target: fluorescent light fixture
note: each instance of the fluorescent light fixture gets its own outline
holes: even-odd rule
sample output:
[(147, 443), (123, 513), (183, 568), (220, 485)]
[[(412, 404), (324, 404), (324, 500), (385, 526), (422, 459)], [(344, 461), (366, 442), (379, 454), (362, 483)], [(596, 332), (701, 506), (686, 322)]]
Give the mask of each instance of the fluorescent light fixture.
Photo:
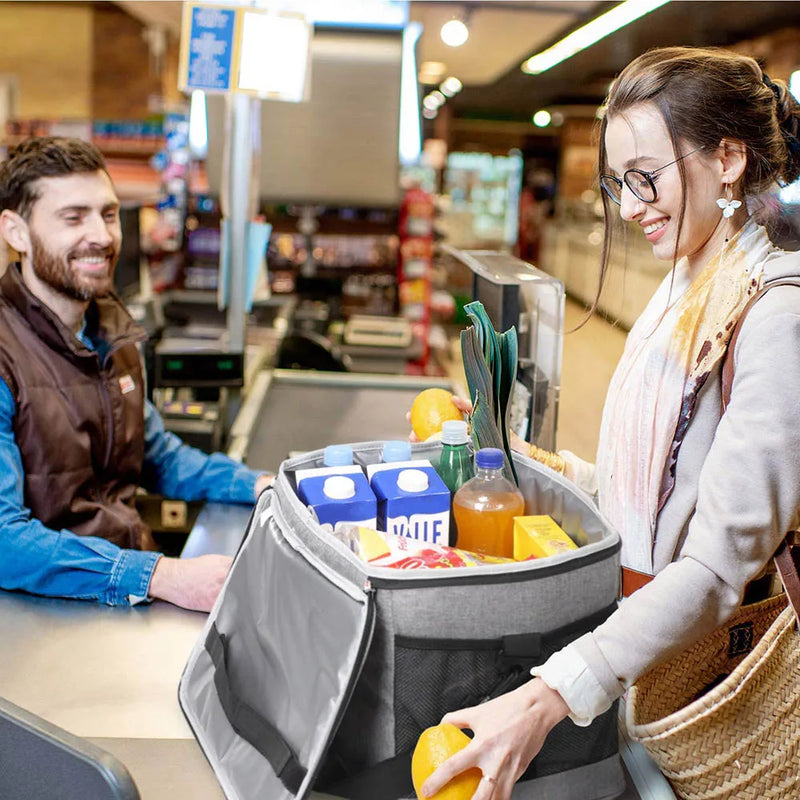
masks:
[(800, 69), (791, 73), (789, 84), (789, 89), (791, 93), (798, 102), (800, 102)]
[(192, 157), (196, 159), (205, 159), (207, 155), (208, 143), (206, 105), (205, 93), (201, 90), (193, 90), (191, 96), (189, 122), (189, 146)]
[(422, 32), (421, 23), (412, 22), (407, 25), (403, 32), (402, 45), (400, 103), (399, 152), (401, 164), (406, 165), (417, 163), (422, 149), (418, 90), (416, 76), (416, 44)]
[(440, 32), (440, 37), (445, 44), (452, 47), (458, 47), (463, 45), (469, 38), (469, 31), (465, 23), (459, 19), (452, 19), (442, 25)]
[(532, 120), (535, 125), (540, 128), (547, 127), (551, 122), (552, 117), (549, 111), (543, 109), (538, 111), (533, 115)]
[(306, 98), (307, 74), (310, 61), (311, 26), (303, 16), (275, 14), (254, 9), (243, 11), (242, 22), (241, 53), (238, 86), (239, 90), (250, 91), (265, 99), (301, 102)]
[(303, 15), (309, 20), (315, 23), (328, 26), (401, 28), (408, 22), (408, 3), (397, 0), (335, 0), (279, 0), (255, 0), (254, 6), (272, 9), (279, 8), (284, 11), (294, 11)]
[(457, 77), (449, 76), (440, 86), (440, 90), (446, 97), (451, 97), (460, 92), (463, 87), (462, 83)]
[(533, 56), (524, 62), (521, 68), (525, 72), (531, 74), (540, 74), (628, 24), (666, 4), (670, 0), (626, 0), (617, 6), (569, 34), (551, 47)]

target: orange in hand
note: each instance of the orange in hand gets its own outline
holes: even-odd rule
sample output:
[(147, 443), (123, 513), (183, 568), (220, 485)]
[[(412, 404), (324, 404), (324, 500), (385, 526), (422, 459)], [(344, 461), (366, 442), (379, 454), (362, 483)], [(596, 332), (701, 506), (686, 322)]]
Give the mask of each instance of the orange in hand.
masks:
[(411, 408), (410, 419), (413, 432), (421, 441), (425, 441), (434, 434), (440, 432), (444, 421), (451, 420), (463, 420), (463, 414), (453, 401), (453, 395), (445, 389), (439, 388), (429, 388), (420, 392), (414, 400)]
[[(419, 738), (412, 757), (411, 769), (413, 785), (419, 799), (422, 800), (421, 788), (426, 779), (449, 757), (469, 744), (471, 739), (461, 730), (448, 722), (425, 729)], [(456, 776), (429, 800), (470, 800), (476, 791), (483, 775), (478, 768), (472, 768)]]

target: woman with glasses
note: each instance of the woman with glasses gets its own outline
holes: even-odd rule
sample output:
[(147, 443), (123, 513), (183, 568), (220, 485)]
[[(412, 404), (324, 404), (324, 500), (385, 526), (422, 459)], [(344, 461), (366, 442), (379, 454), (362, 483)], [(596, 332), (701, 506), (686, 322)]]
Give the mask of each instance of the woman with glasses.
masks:
[[(567, 716), (577, 725), (587, 725), (650, 668), (685, 648), (729, 619), (800, 514), (800, 286), (782, 285), (770, 289), (749, 310), (732, 352), (735, 368), (730, 404), (721, 414), (721, 366), (734, 325), (751, 297), (765, 284), (800, 273), (800, 255), (779, 250), (758, 220), (759, 194), (794, 181), (800, 176), (799, 108), (783, 82), (771, 80), (753, 59), (723, 51), (664, 47), (635, 58), (612, 85), (600, 127), (600, 178), (605, 210), (605, 238), (601, 267), (601, 287), (616, 228), (625, 223), (652, 245), (655, 256), (673, 267), (631, 330), (607, 396), (595, 465), (561, 452), (565, 475), (596, 495), (600, 509), (622, 534), (625, 599), (607, 621), (531, 670), (534, 678), (514, 691), (479, 706), (449, 714), (444, 720), (474, 731), (473, 742), (439, 768), (422, 788), (429, 797), (462, 770), (477, 766), (484, 773), (474, 800), (505, 800), (552, 728)], [(800, 777), (784, 796), (800, 797)]]

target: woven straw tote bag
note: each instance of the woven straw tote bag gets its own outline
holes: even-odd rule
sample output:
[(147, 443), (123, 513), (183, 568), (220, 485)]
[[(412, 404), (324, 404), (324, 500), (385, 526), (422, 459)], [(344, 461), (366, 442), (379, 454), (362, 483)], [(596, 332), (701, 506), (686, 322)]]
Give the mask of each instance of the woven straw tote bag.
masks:
[[(795, 534), (788, 534), (774, 559), (786, 593), (751, 605), (742, 606), (728, 622), (686, 650), (642, 676), (629, 691), (626, 706), (626, 721), (630, 737), (641, 743), (671, 783), (678, 797), (688, 800), (800, 800), (800, 606), (800, 580), (797, 557), (792, 550)], [(786, 279), (765, 285), (744, 308), (727, 348), (731, 354), (743, 319), (756, 300), (772, 286), (783, 284), (800, 285), (799, 279)], [(727, 406), (733, 379), (733, 357), (727, 357), (723, 364), (722, 386), (723, 412)]]
[(669, 661), (648, 672), (629, 690), (626, 707), (628, 734), (644, 747), (671, 783), (678, 797), (688, 800), (786, 800), (800, 797), (800, 640), (793, 608), (782, 595), (740, 609), (728, 623)]

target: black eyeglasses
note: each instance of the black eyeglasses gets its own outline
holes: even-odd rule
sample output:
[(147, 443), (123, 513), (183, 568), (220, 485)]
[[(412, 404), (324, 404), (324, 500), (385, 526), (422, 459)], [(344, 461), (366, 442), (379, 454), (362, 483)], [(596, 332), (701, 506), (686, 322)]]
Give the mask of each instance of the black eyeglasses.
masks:
[(599, 181), (602, 189), (615, 204), (621, 205), (623, 182), (638, 199), (646, 203), (654, 203), (658, 196), (656, 185), (653, 179), (658, 173), (697, 152), (703, 148), (697, 148), (655, 170), (647, 171), (636, 169), (630, 169), (625, 171), (621, 179), (611, 175), (601, 175)]

